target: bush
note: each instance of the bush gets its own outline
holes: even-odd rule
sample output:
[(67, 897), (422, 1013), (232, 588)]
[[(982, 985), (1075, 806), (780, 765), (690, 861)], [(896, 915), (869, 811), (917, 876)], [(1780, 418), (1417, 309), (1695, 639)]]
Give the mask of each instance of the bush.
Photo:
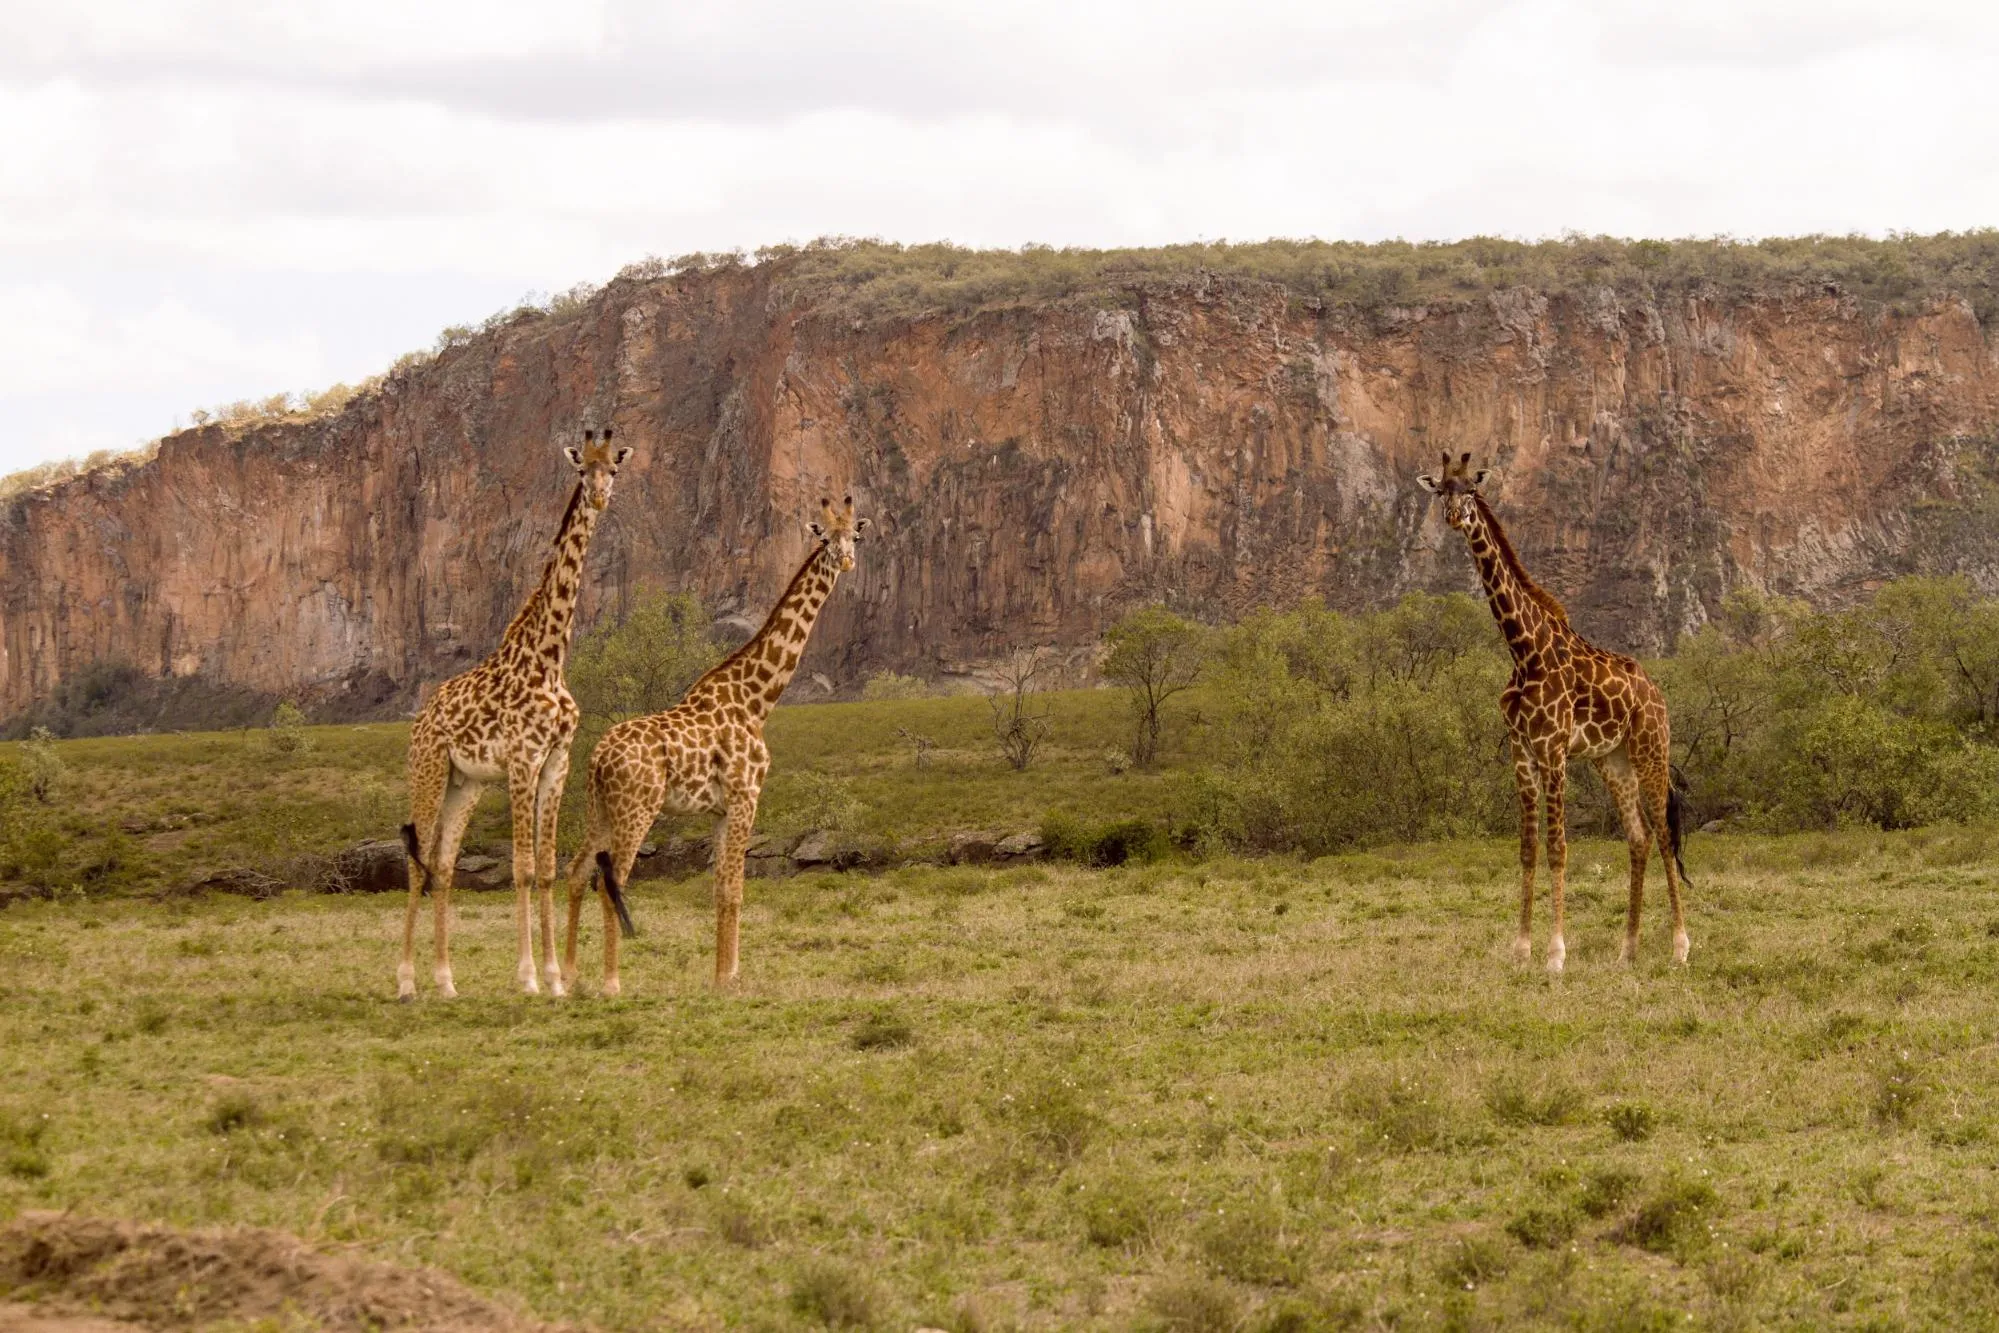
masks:
[(723, 658), (722, 648), (711, 638), (709, 618), (693, 593), (645, 592), (621, 622), (598, 627), (579, 642), (567, 667), (568, 686), (584, 714), (597, 719), (613, 720), (663, 711), (678, 703), (695, 680)]
[(1346, 618), (1313, 605), (1290, 613), (1257, 615), (1221, 635), (1210, 688), (1214, 761), (1190, 780), (1184, 799), (1195, 824), (1214, 840), (1248, 852), (1299, 850), (1315, 856), (1366, 843), (1505, 831), (1514, 826), (1516, 808), (1505, 730), (1496, 702), (1509, 670), (1496, 633), (1487, 622), (1481, 648), (1469, 629), (1484, 612), (1472, 599), (1412, 596), (1390, 611)]
[(1105, 867), (1157, 861), (1171, 854), (1172, 845), (1166, 834), (1155, 825), (1140, 819), (1120, 820), (1101, 825), (1088, 823), (1065, 811), (1050, 811), (1044, 816), (1040, 833), (1049, 856), (1095, 867)]
[(1707, 1239), (1706, 1218), (1719, 1208), (1719, 1199), (1712, 1187), (1700, 1180), (1675, 1180), (1667, 1183), (1643, 1203), (1623, 1232), (1623, 1239), (1650, 1252), (1683, 1255), (1702, 1246)]
[(930, 686), (919, 677), (886, 671), (871, 674), (863, 685), (862, 698), (868, 701), (890, 701), (926, 698), (931, 692)]
[(278, 704), (264, 739), (269, 749), (280, 755), (304, 754), (311, 749), (311, 741), (305, 730), (305, 716), (297, 705), (287, 700)]
[(21, 745), (22, 765), (28, 790), (35, 800), (43, 804), (54, 802), (66, 775), (66, 766), (58, 751), (55, 738), (48, 728), (36, 725), (31, 732), (28, 740)]

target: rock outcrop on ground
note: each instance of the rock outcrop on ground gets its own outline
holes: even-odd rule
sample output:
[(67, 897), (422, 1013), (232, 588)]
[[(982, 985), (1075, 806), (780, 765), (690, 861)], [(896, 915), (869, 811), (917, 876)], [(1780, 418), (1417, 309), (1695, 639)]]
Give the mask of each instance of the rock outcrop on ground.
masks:
[(1962, 572), (1998, 591), (1999, 365), (1971, 305), (1945, 298), (1899, 314), (1818, 286), (1751, 294), (1509, 290), (1421, 308), (1340, 309), (1271, 283), (1213, 277), (1138, 280), (1113, 292), (950, 315), (863, 317), (787, 293), (779, 261), (617, 283), (567, 314), (526, 313), (449, 348), (318, 421), (177, 433), (145, 465), (88, 475), (0, 506), (0, 720), (104, 678), (105, 664), (223, 698), (298, 696), (327, 717), (396, 716), (433, 683), (484, 656), (536, 576), (571, 477), (557, 450), (585, 424), (611, 426), (637, 449), (592, 548), (579, 615), (586, 629), (652, 586), (698, 591), (718, 616), (753, 623), (798, 564), (818, 497), (851, 493), (877, 527), (821, 621), (800, 674), (850, 688), (870, 670), (955, 673), (1021, 644), (1086, 645), (1127, 608), (1156, 599), (1211, 619), (1318, 595), (1346, 609), (1380, 604), (1409, 589), (1473, 589), (1471, 567), (1413, 481), (1442, 448), (1469, 448), (1493, 460), (1492, 497), (1527, 561), (1602, 643), (1654, 652), (1712, 616), (1738, 587), (1837, 601), (1902, 572)]

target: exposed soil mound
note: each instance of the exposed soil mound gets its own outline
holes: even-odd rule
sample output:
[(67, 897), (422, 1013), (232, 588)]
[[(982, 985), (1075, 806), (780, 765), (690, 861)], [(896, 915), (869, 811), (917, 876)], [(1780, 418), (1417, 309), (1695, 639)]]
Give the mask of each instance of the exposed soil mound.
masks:
[(448, 1330), (454, 1333), (535, 1333), (552, 1328), (481, 1298), (444, 1273), (318, 1253), (288, 1234), (254, 1229), (190, 1231), (32, 1211), (0, 1231), (0, 1295), (18, 1304), (0, 1305), (0, 1333), (115, 1333), (121, 1329), (186, 1329), (271, 1318), (324, 1330)]

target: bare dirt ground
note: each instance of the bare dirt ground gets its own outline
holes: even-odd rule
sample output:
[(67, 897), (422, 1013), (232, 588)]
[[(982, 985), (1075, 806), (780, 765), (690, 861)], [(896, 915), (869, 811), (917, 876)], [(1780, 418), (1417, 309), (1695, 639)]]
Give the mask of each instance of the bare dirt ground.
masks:
[(282, 1232), (246, 1228), (192, 1231), (46, 1212), (28, 1212), (0, 1231), (0, 1314), (0, 1333), (121, 1333), (136, 1329), (192, 1329), (276, 1319), (289, 1328), (339, 1330), (434, 1330), (438, 1333), (539, 1333), (557, 1328), (517, 1314), (475, 1294), (445, 1274), (318, 1252)]

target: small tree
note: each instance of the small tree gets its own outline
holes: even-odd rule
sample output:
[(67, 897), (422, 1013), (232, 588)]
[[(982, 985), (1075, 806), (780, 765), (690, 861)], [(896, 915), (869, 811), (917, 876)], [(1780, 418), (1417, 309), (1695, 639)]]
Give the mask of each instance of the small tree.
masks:
[(1035, 682), (1045, 665), (1042, 651), (1037, 648), (1014, 651), (995, 668), (994, 682), (986, 691), (995, 736), (1004, 758), (1015, 770), (1024, 770), (1031, 762), (1034, 754), (1050, 732), (1047, 710), (1035, 712), (1030, 701), (1031, 695), (1039, 692)]
[(266, 736), (266, 742), (272, 751), (282, 755), (303, 754), (312, 747), (305, 730), (305, 717), (301, 709), (292, 701), (286, 699), (277, 705)]
[(1164, 705), (1171, 697), (1190, 688), (1198, 680), (1207, 658), (1208, 633), (1204, 627), (1175, 615), (1161, 606), (1151, 606), (1131, 612), (1104, 635), (1108, 651), (1100, 669), (1105, 679), (1127, 691), (1135, 725), (1132, 761), (1141, 767), (1150, 767), (1156, 762)]
[(689, 686), (723, 656), (710, 634), (708, 617), (694, 594), (656, 592), (643, 596), (620, 624), (602, 627), (586, 636), (575, 648), (567, 673), (569, 687), (583, 712), (589, 717), (611, 720), (661, 711), (679, 702)]
[(54, 802), (66, 775), (66, 767), (57, 747), (53, 733), (45, 726), (35, 726), (20, 749), (29, 790), (36, 801), (45, 804)]

